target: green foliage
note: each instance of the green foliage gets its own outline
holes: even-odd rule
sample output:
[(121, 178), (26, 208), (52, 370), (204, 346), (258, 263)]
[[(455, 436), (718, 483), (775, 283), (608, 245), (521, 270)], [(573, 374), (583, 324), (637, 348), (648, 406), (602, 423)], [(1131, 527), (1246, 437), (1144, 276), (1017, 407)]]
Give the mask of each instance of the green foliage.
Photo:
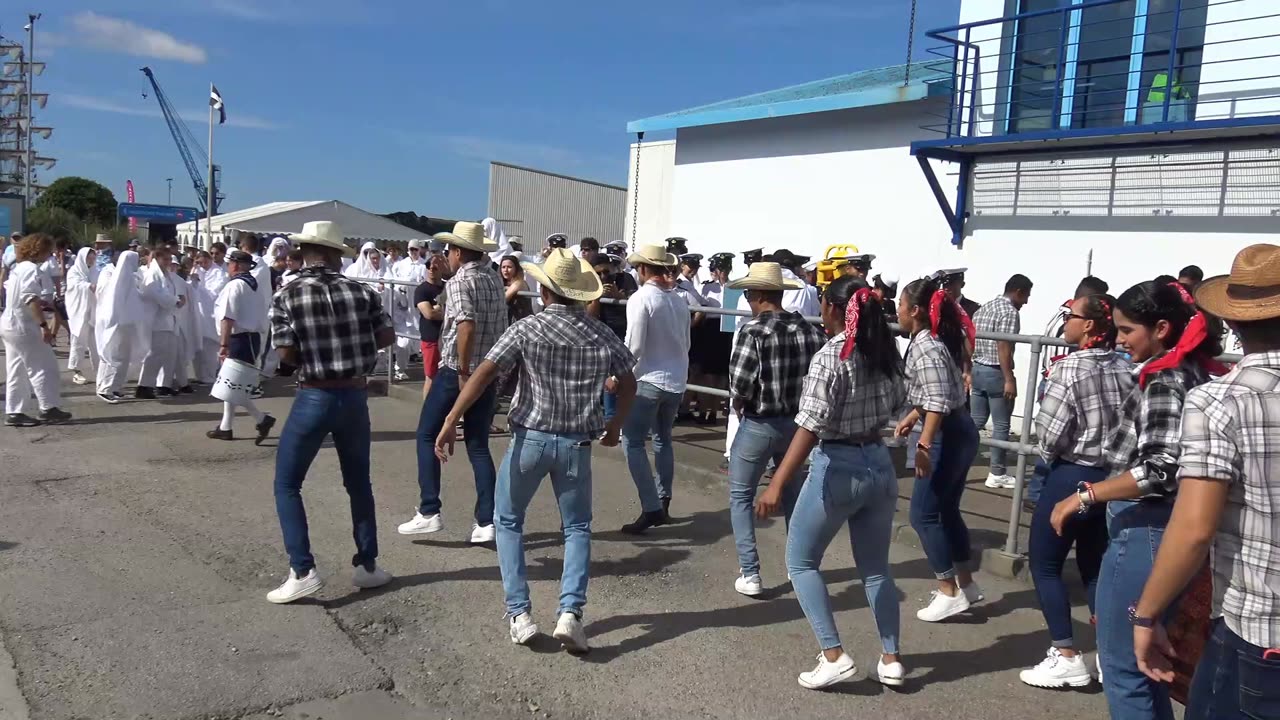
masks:
[(45, 233), (55, 238), (74, 243), (84, 234), (84, 223), (75, 214), (61, 207), (50, 205), (38, 204), (30, 213), (27, 220), (27, 233)]
[(117, 202), (111, 191), (106, 187), (94, 181), (85, 178), (72, 176), (59, 178), (41, 193), (35, 208), (58, 208), (66, 211), (86, 222), (105, 226), (114, 225), (117, 211)]

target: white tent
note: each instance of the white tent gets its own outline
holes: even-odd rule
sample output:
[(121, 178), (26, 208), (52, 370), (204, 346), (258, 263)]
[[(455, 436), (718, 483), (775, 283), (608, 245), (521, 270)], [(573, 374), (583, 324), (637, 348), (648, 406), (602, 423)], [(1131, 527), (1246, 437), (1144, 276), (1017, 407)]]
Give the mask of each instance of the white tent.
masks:
[(264, 234), (282, 234), (299, 232), (307, 221), (330, 221), (338, 224), (349, 242), (357, 246), (368, 240), (403, 242), (423, 238), (425, 234), (337, 200), (324, 201), (276, 202), (213, 216), (211, 234), (205, 218), (177, 225), (177, 240), (182, 245), (193, 245), (206, 249), (215, 241), (226, 242), (231, 230)]

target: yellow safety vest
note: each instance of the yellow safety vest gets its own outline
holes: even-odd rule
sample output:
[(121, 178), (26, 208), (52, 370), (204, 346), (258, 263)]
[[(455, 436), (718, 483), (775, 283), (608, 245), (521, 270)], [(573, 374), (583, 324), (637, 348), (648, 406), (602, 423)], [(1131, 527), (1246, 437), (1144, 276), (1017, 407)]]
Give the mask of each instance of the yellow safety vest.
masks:
[[(1159, 72), (1154, 78), (1148, 94), (1148, 103), (1162, 103), (1165, 101), (1166, 89), (1169, 84), (1168, 74), (1164, 72)], [(1183, 100), (1189, 98), (1175, 75), (1175, 78), (1172, 89), (1173, 98), (1177, 100)]]

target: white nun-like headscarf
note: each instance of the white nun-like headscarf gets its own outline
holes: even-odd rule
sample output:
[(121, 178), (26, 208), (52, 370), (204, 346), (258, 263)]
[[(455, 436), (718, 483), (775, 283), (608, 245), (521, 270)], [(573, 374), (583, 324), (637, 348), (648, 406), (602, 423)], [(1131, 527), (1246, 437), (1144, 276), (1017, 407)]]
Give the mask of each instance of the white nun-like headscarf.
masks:
[(92, 286), (97, 283), (98, 273), (97, 268), (88, 266), (87, 257), (94, 250), (90, 247), (83, 247), (77, 253), (75, 262), (66, 274), (65, 295), (69, 324), (71, 333), (77, 336), (83, 336), (86, 329), (92, 326), (95, 313), (95, 296)]
[(489, 217), (482, 221), (485, 237), (497, 245), (497, 249), (489, 255), (492, 262), (499, 263), (506, 256), (514, 254), (510, 241), (499, 223), (493, 218)]
[(379, 279), (384, 276), (386, 269), (386, 263), (384, 258), (381, 268), (375, 269), (368, 259), (368, 252), (379, 252), (373, 242), (366, 242), (361, 248), (359, 255), (355, 262), (346, 269), (345, 276), (355, 279)]
[(101, 357), (113, 362), (121, 362), (119, 356), (121, 331), (141, 326), (145, 322), (143, 301), (137, 285), (138, 255), (135, 251), (124, 251), (115, 266), (108, 266), (101, 274), (98, 288), (95, 323), (96, 339)]
[(276, 237), (271, 243), (265, 256), (269, 262), (273, 261), (278, 258), (283, 258), (287, 256), (291, 249), (291, 245), (289, 241), (282, 237)]

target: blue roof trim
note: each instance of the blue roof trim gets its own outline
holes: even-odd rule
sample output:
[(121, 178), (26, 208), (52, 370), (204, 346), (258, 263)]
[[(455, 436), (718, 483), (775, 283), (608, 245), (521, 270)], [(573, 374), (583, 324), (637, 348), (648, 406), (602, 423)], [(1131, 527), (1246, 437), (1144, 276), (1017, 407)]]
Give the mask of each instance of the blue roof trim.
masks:
[(630, 122), (626, 131), (633, 133), (711, 125), (915, 101), (933, 97), (949, 97), (951, 74), (948, 62), (945, 72), (937, 61), (912, 64), (912, 80), (907, 86), (901, 83), (907, 67), (903, 65), (875, 69), (765, 92)]

